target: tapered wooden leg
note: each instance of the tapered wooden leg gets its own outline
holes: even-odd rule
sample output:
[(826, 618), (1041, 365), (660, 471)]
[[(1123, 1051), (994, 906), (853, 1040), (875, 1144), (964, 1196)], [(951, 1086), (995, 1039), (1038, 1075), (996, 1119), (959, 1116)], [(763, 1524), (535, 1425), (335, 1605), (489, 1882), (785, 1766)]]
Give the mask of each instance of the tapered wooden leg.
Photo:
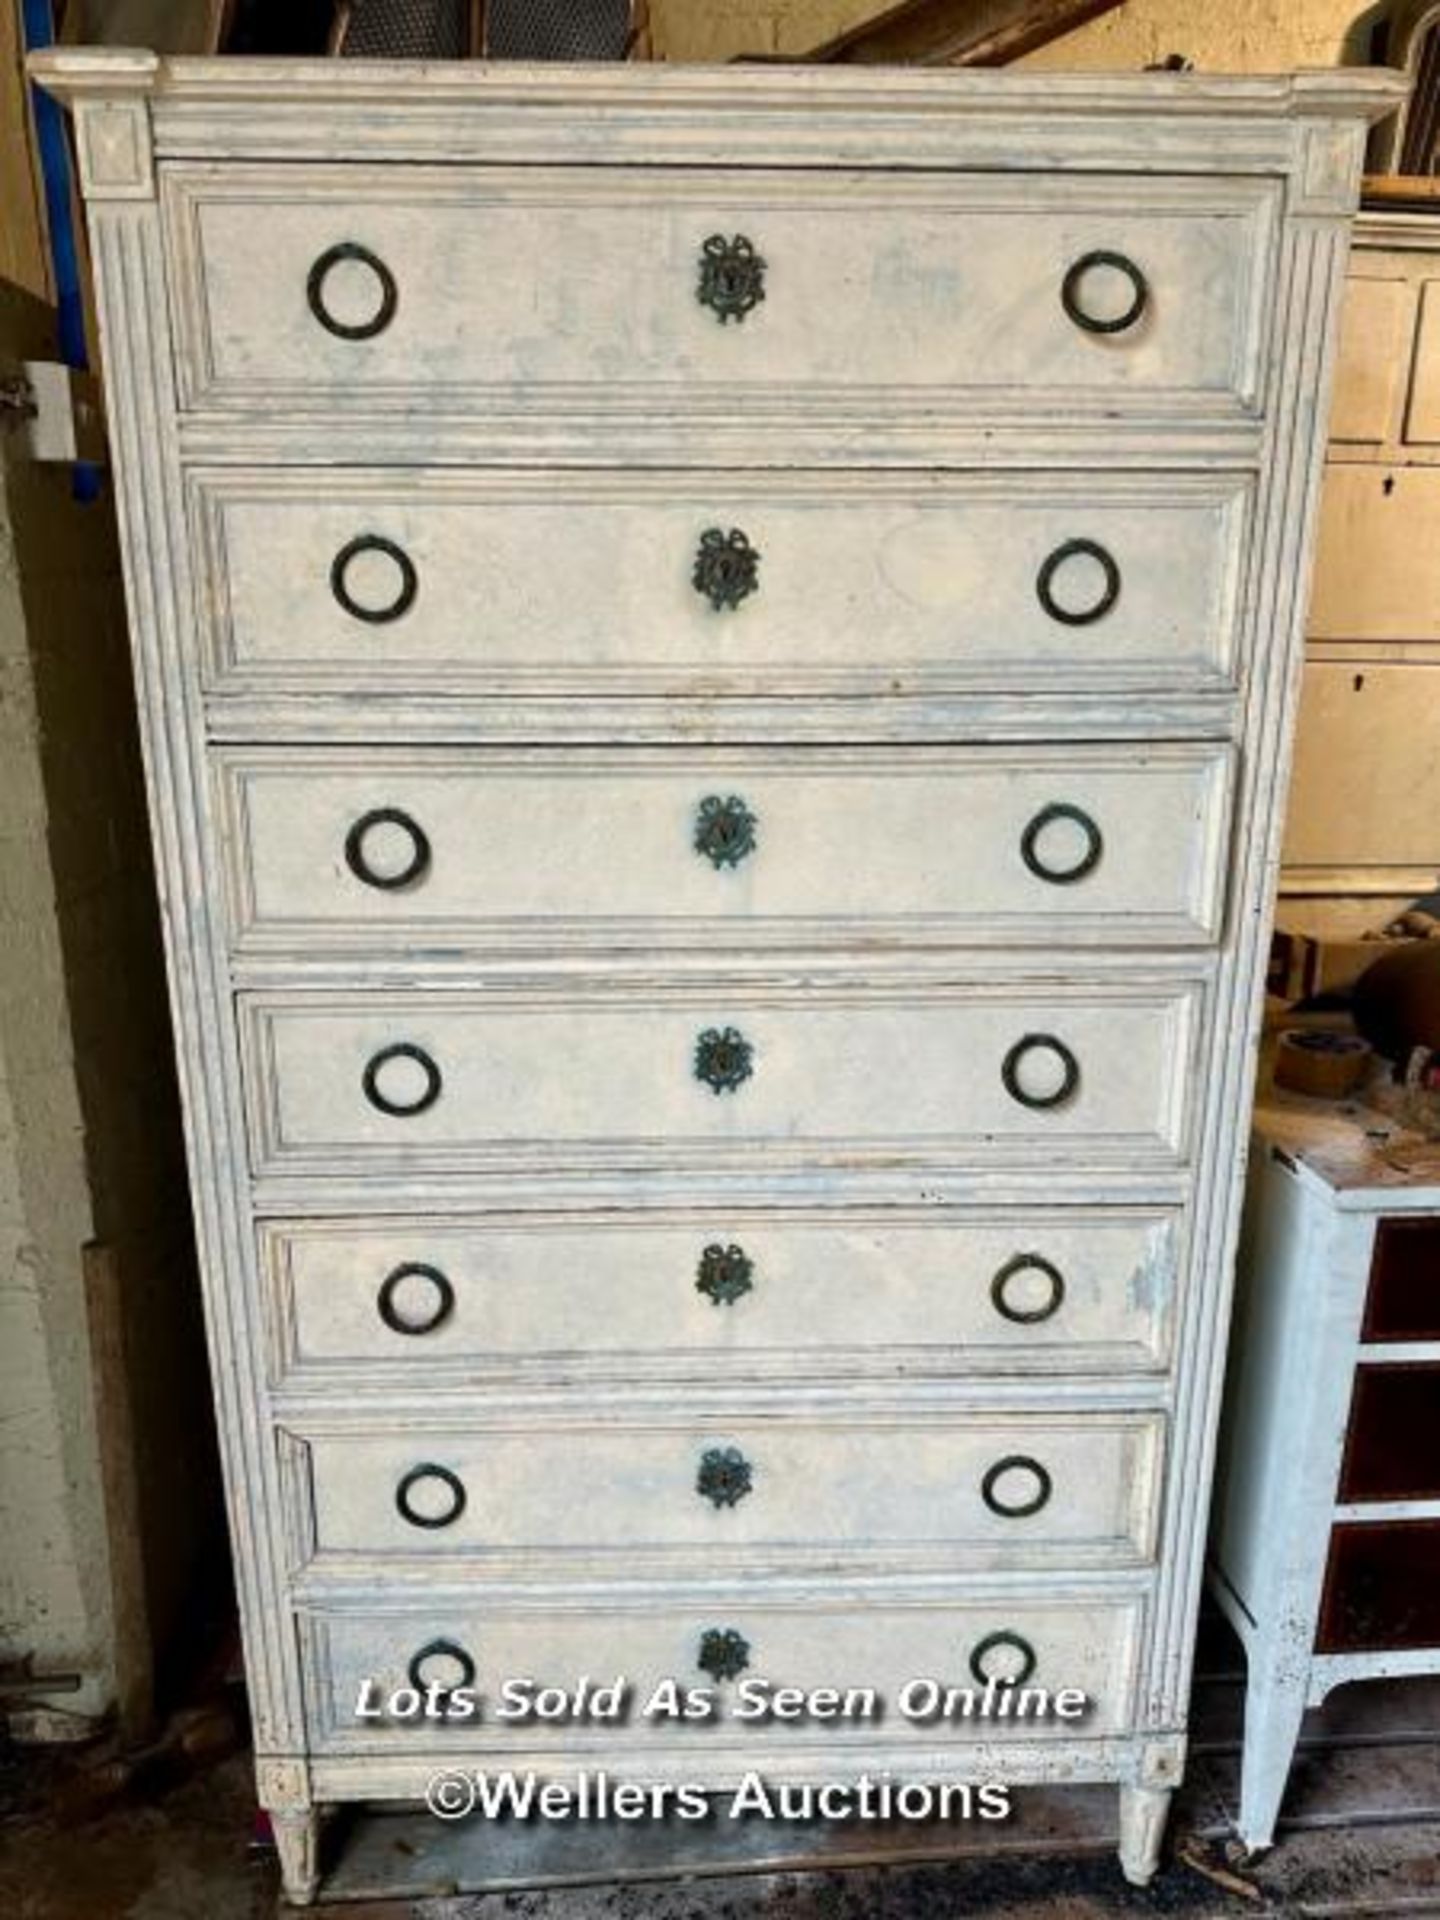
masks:
[(1306, 1705), (1306, 1674), (1286, 1672), (1279, 1661), (1255, 1657), (1251, 1662), (1251, 1677), (1246, 1693), (1238, 1832), (1248, 1851), (1261, 1852), (1272, 1845), (1275, 1824), (1283, 1797)]
[(314, 1902), (318, 1887), (318, 1850), (319, 1820), (318, 1809), (312, 1808), (299, 1811), (270, 1811), (269, 1815), (277, 1852), (285, 1897), (294, 1906), (307, 1906)]
[(1120, 1791), (1119, 1859), (1126, 1881), (1136, 1886), (1146, 1886), (1156, 1872), (1172, 1795), (1171, 1790), (1122, 1784)]

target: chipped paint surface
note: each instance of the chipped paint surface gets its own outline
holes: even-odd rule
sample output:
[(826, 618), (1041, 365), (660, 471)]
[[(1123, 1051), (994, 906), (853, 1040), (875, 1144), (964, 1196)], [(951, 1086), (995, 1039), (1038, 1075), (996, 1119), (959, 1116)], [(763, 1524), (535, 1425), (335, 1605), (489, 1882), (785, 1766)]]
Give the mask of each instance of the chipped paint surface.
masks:
[(1145, 1256), (1129, 1275), (1126, 1288), (1126, 1300), (1134, 1310), (1161, 1320), (1165, 1319), (1174, 1293), (1175, 1264), (1177, 1255), (1175, 1227), (1168, 1223), (1155, 1230), (1148, 1241)]

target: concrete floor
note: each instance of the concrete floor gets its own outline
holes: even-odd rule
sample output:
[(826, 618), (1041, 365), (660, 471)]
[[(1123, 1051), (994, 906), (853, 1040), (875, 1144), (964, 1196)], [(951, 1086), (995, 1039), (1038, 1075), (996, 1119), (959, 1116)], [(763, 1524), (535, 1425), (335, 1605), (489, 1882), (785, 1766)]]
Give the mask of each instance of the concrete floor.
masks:
[[(1256, 1866), (1238, 1866), (1227, 1851), (1228, 1808), (1234, 1804), (1242, 1697), (1238, 1672), (1224, 1646), (1211, 1646), (1206, 1676), (1197, 1683), (1191, 1765), (1176, 1807), (1166, 1868), (1143, 1894), (1124, 1886), (1113, 1858), (1113, 1792), (1096, 1788), (1020, 1797), (1022, 1818), (1001, 1846), (966, 1854), (968, 1838), (941, 1840), (951, 1857), (926, 1863), (741, 1874), (625, 1885), (603, 1884), (423, 1898), (403, 1894), (331, 1906), (335, 1920), (962, 1920), (1092, 1920), (1098, 1916), (1184, 1915), (1199, 1920), (1246, 1915), (1302, 1920), (1344, 1915), (1440, 1914), (1440, 1682), (1422, 1681), (1342, 1689), (1308, 1721), (1276, 1849)], [(117, 1798), (76, 1791), (76, 1778), (94, 1779), (77, 1755), (25, 1761), (0, 1778), (0, 1920), (278, 1920), (274, 1862), (257, 1843), (248, 1754), (234, 1750), (185, 1770), (140, 1780)], [(394, 1821), (369, 1842), (372, 1862), (389, 1854), (398, 1884), (425, 1885), (423, 1831), (418, 1854)], [(914, 1834), (881, 1837), (879, 1847), (915, 1848)], [(839, 1833), (829, 1845), (840, 1859), (855, 1842)]]
[[(1250, 1915), (1302, 1920), (1332, 1915), (1440, 1913), (1440, 1825), (1424, 1820), (1383, 1825), (1293, 1831), (1256, 1871), (1260, 1898), (1231, 1891), (1185, 1863), (1173, 1861), (1144, 1894), (1125, 1887), (1108, 1853), (972, 1859), (940, 1864), (721, 1877), (625, 1887), (608, 1885), (340, 1905), (324, 1909), (340, 1920), (961, 1920), (1097, 1920), (1098, 1916), (1179, 1915), (1204, 1920)], [(235, 1755), (152, 1804), (123, 1807), (77, 1829), (30, 1822), (0, 1830), (0, 1911), (11, 1920), (275, 1920), (280, 1910), (272, 1861), (249, 1843), (253, 1806), (247, 1756)], [(1225, 1872), (1223, 1848), (1191, 1841), (1203, 1863)]]

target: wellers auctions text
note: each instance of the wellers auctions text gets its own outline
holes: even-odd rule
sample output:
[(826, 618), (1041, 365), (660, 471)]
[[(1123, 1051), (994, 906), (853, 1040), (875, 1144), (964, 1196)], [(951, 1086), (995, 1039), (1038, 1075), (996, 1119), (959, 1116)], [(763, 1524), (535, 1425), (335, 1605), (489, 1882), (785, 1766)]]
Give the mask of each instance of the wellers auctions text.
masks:
[(888, 1774), (860, 1774), (848, 1779), (776, 1783), (750, 1771), (730, 1791), (719, 1793), (699, 1783), (616, 1780), (606, 1773), (581, 1773), (567, 1780), (545, 1778), (534, 1773), (486, 1772), (455, 1768), (441, 1771), (430, 1779), (424, 1798), (435, 1817), (452, 1822), (478, 1815), (485, 1818), (568, 1823), (594, 1821), (708, 1821), (718, 1816), (735, 1820), (857, 1820), (862, 1821), (1005, 1820), (1011, 1813), (1010, 1789), (1004, 1783), (898, 1781)]
[(523, 1726), (539, 1723), (621, 1725), (634, 1721), (703, 1723), (722, 1719), (751, 1724), (813, 1722), (881, 1723), (889, 1714), (917, 1726), (976, 1720), (1073, 1722), (1083, 1719), (1092, 1704), (1089, 1694), (1074, 1688), (1045, 1689), (991, 1676), (980, 1686), (954, 1685), (928, 1676), (906, 1681), (890, 1698), (873, 1686), (803, 1688), (779, 1685), (759, 1676), (741, 1678), (724, 1687), (681, 1683), (669, 1678), (642, 1688), (620, 1675), (606, 1682), (583, 1677), (564, 1685), (545, 1685), (528, 1678), (509, 1678), (487, 1693), (469, 1684), (446, 1687), (438, 1682), (387, 1687), (371, 1677), (361, 1681), (355, 1709), (356, 1721), (496, 1723)]

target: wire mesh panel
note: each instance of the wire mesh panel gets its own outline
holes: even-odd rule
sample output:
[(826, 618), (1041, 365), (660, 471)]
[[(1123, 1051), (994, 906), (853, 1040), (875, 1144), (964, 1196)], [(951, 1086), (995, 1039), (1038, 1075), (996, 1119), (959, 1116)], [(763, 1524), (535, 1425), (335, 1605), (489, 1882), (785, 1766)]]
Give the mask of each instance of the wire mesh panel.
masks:
[(625, 58), (632, 25), (632, 0), (489, 0), (486, 10), (485, 52), (492, 58), (534, 60), (612, 60)]
[(471, 9), (470, 0), (352, 0), (339, 50), (343, 57), (401, 58), (462, 58), (471, 51), (469, 29)]

